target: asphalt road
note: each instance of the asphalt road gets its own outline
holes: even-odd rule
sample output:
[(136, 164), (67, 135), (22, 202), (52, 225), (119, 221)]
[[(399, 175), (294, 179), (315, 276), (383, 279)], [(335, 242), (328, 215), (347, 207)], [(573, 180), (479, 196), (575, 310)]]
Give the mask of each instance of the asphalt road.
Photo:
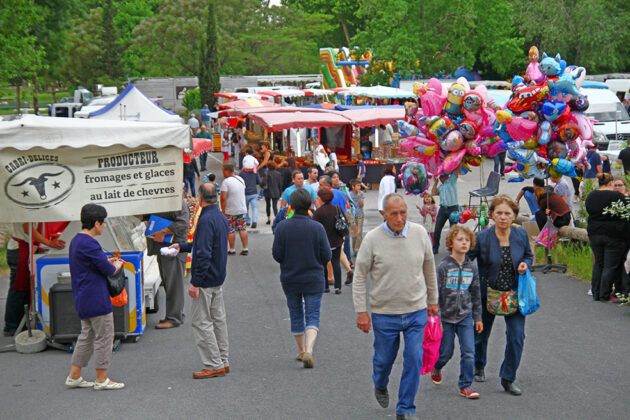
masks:
[[(185, 419), (190, 418), (228, 419), (372, 419), (395, 418), (395, 404), (402, 363), (400, 354), (393, 369), (389, 389), (392, 400), (389, 409), (382, 409), (374, 400), (371, 378), (372, 334), (366, 335), (356, 328), (350, 288), (344, 287), (342, 295), (326, 294), (322, 304), (321, 331), (315, 349), (315, 368), (308, 370), (295, 360), (296, 346), (290, 333), (288, 312), (279, 281), (279, 267), (271, 258), (272, 231), (264, 223), (264, 202), (259, 200), (259, 230), (250, 233), (250, 256), (231, 256), (224, 291), (230, 339), (230, 374), (226, 377), (193, 381), (192, 372), (202, 368), (188, 320), (182, 327), (163, 331), (153, 329), (164, 312), (148, 315), (148, 328), (138, 343), (125, 343), (114, 353), (110, 373), (111, 379), (127, 383), (124, 391), (100, 392), (89, 389), (66, 389), (63, 384), (69, 369), (71, 354), (52, 349), (36, 354), (0, 353), (0, 419), (135, 418)], [(476, 402), (458, 397), (457, 380), (459, 371), (458, 350), (443, 371), (444, 381), (439, 387), (432, 384), (428, 375), (422, 377), (416, 401), (418, 415), (422, 418), (447, 419), (626, 419), (630, 376), (628, 362), (630, 309), (607, 303), (594, 302), (586, 295), (589, 285), (566, 275), (537, 273), (541, 310), (527, 318), (525, 349), (517, 380), (524, 393), (521, 397), (510, 396), (501, 389), (498, 376), (505, 342), (504, 323), (497, 319), (491, 338), (486, 373), (488, 381), (474, 386), (482, 398)], [(376, 227), (381, 221), (376, 209), (376, 190), (368, 194), (365, 230)], [(473, 172), (460, 181), (460, 202), (467, 201), (467, 190), (478, 187), (479, 175)], [(0, 279), (0, 311), (4, 310), (8, 279)], [(509, 185), (502, 181), (501, 190), (514, 196), (523, 184)], [(89, 367), (83, 375), (92, 381), (95, 372)], [(419, 220), (418, 212), (410, 211), (410, 221)], [(217, 161), (210, 159), (212, 169), (219, 173)], [(407, 197), (409, 204), (415, 206), (417, 198)], [(9, 338), (1, 338), (0, 344), (8, 344)], [(442, 247), (438, 261), (446, 255)]]

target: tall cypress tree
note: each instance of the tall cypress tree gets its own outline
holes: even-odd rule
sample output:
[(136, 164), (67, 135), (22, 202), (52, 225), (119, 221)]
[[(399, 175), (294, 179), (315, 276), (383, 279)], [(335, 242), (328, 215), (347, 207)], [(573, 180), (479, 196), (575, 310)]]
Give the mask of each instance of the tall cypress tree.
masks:
[(111, 0), (106, 0), (103, 5), (102, 20), (102, 38), (101, 40), (103, 48), (101, 58), (102, 68), (102, 72), (107, 76), (114, 80), (120, 79), (123, 74), (121, 63), (121, 48), (118, 44), (118, 35), (113, 23), (114, 18), (116, 14), (116, 10)]
[(220, 79), (217, 46), (217, 29), (216, 0), (208, 0), (208, 14), (205, 41), (200, 44), (199, 79), (200, 94), (202, 105), (207, 103), (211, 109), (214, 106), (216, 99), (213, 94), (220, 91)]

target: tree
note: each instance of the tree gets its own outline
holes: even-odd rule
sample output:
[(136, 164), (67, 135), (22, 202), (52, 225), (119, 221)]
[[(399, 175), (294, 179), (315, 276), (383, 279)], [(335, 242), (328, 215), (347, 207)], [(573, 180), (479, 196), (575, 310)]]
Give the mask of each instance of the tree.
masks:
[(23, 82), (30, 79), (39, 70), (43, 53), (42, 48), (36, 44), (37, 39), (32, 33), (31, 28), (41, 20), (33, 3), (28, 0), (5, 0), (0, 10), (0, 79), (3, 83), (10, 82), (17, 86), (17, 112), (20, 113), (20, 99), (21, 95), (20, 88)]
[(103, 74), (114, 80), (120, 79), (122, 75), (120, 46), (118, 40), (117, 30), (114, 25), (114, 19), (116, 12), (111, 0), (105, 0), (103, 4), (103, 9), (101, 17), (101, 24), (102, 28), (101, 35), (102, 53), (99, 59)]
[(216, 0), (208, 0), (208, 11), (206, 31), (204, 42), (200, 46), (200, 67), (199, 72), (200, 102), (207, 104), (212, 108), (215, 105), (216, 99), (213, 94), (220, 91), (220, 79), (217, 46), (217, 33), (216, 4)]
[(74, 19), (71, 24), (71, 29), (66, 32), (67, 40), (64, 52), (65, 59), (61, 68), (61, 74), (64, 80), (76, 85), (91, 87), (103, 73), (99, 63), (101, 52), (100, 42), (102, 29), (102, 8), (94, 8), (88, 12), (86, 16), (79, 16)]

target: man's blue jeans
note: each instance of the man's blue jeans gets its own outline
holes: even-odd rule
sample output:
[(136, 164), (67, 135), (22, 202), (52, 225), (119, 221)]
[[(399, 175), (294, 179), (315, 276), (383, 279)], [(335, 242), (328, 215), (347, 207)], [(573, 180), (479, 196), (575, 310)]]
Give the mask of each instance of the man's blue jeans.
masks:
[[(500, 368), (500, 377), (511, 382), (515, 381), (516, 376), (516, 372), (519, 366), (523, 350), (525, 335), (525, 317), (518, 310), (515, 314), (504, 317), (506, 325), (506, 344), (503, 363)], [(482, 319), (484, 328), (482, 333), (475, 333), (475, 368), (479, 369), (483, 369), (486, 364), (487, 350), (488, 342), (495, 317), (486, 310), (486, 297), (482, 295)]]
[(199, 156), (201, 171), (205, 171), (206, 169), (207, 159), (208, 155), (206, 151)]
[(291, 324), (291, 331), (293, 335), (303, 335), (306, 329), (312, 329), (319, 330), (320, 309), (323, 293), (309, 293), (289, 292), (285, 291)]
[(189, 189), (192, 196), (192, 197), (196, 197), (195, 184), (195, 179), (194, 175), (191, 177), (184, 177), (185, 191), (189, 193)]
[[(257, 223), (258, 217), (258, 205), (257, 201), (258, 197), (258, 194), (252, 194), (250, 195), (246, 195), (246, 204), (247, 208), (246, 221), (247, 224), (253, 223)], [(250, 220), (250, 212), (249, 207), (251, 206), (252, 216)]]
[(382, 390), (387, 388), (390, 372), (398, 353), (400, 342), (400, 333), (402, 332), (404, 341), (403, 362), (403, 367), (399, 389), (396, 414), (414, 414), (416, 407), (414, 403), (419, 384), (423, 350), (424, 329), (427, 323), (427, 310), (423, 309), (415, 312), (398, 315), (389, 315), (372, 313), (372, 322), (374, 334), (373, 380), (375, 387)]
[(457, 211), (459, 208), (458, 204), (453, 206), (440, 206), (436, 218), (436, 222), (434, 230), (433, 247), (433, 253), (437, 254), (439, 250), (441, 236), (442, 230), (447, 220), (452, 228), (453, 224), (450, 220), (450, 215), (453, 211)]
[(474, 374), (474, 323), (471, 313), (465, 318), (457, 323), (442, 322), (443, 330), (443, 334), (439, 354), (439, 358), (435, 365), (436, 370), (442, 369), (451, 358), (453, 354), (455, 334), (459, 339), (461, 359), (460, 360), (460, 374), (458, 384), (459, 389), (467, 388), (471, 386)]

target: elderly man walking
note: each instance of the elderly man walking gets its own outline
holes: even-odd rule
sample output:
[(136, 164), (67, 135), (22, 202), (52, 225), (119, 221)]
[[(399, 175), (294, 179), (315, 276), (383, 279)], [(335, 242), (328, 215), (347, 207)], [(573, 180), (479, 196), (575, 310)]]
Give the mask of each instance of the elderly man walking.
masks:
[[(438, 293), (434, 260), (430, 238), (422, 225), (407, 222), (407, 206), (402, 196), (393, 193), (386, 196), (383, 201), (385, 222), (367, 234), (358, 254), (354, 276), (353, 297), (357, 318), (357, 327), (367, 334), (373, 324), (374, 331), (373, 381), (376, 400), (385, 409), (389, 404), (388, 383), (391, 370), (399, 349), (401, 332), (404, 340), (403, 369), (399, 388), (396, 419), (415, 419), (415, 398), (419, 384), (424, 330), (429, 315), (438, 314)], [(369, 294), (372, 320), (368, 314), (366, 304), (366, 280), (369, 273), (371, 278)]]
[(222, 286), (226, 277), (228, 234), (228, 222), (216, 205), (218, 196), (216, 186), (212, 183), (206, 183), (199, 186), (200, 207), (202, 208), (192, 242), (183, 242), (174, 244), (169, 247), (184, 252), (192, 252), (191, 283), (188, 292), (191, 299), (192, 325), (198, 350), (205, 368), (198, 372), (193, 372), (193, 378), (200, 379), (223, 376), (229, 372), (228, 349), (228, 336), (225, 311), (222, 290)]

